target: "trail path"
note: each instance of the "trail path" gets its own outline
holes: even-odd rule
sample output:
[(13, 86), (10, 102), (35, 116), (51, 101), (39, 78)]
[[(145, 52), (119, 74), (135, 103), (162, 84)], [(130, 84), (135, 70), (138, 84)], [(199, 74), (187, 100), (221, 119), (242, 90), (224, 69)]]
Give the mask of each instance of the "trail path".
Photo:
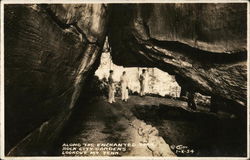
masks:
[[(183, 101), (171, 99), (146, 96), (145, 97), (131, 96), (128, 102), (123, 102), (117, 97), (116, 102), (112, 104), (107, 103), (107, 100), (103, 97), (99, 97), (84, 105), (76, 112), (71, 120), (63, 142), (60, 150), (63, 156), (166, 156), (171, 157), (176, 156), (199, 156), (204, 155), (208, 156), (215, 155), (230, 155), (229, 151), (231, 150), (232, 145), (240, 146), (244, 139), (234, 138), (243, 132), (240, 128), (235, 128), (236, 124), (234, 119), (230, 119), (230, 115), (224, 114), (215, 114), (209, 113), (206, 109), (198, 108), (198, 112), (187, 109), (187, 103)], [(186, 148), (182, 154), (175, 146), (182, 145)], [(81, 147), (69, 147), (70, 144), (81, 145)], [(242, 153), (237, 153), (243, 146), (234, 151), (239, 155)], [(229, 134), (234, 132), (235, 134)], [(214, 153), (214, 151), (219, 153)]]

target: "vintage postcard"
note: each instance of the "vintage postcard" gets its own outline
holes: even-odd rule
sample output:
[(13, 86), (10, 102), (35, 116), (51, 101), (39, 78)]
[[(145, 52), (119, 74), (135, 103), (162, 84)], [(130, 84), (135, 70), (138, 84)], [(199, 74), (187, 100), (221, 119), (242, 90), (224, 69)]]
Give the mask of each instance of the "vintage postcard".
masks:
[(249, 49), (249, 2), (245, 1), (113, 1), (100, 1), (48, 0), (12, 1), (3, 0), (1, 4), (1, 104), (1, 159), (129, 159), (249, 159), (249, 73), (248, 57)]

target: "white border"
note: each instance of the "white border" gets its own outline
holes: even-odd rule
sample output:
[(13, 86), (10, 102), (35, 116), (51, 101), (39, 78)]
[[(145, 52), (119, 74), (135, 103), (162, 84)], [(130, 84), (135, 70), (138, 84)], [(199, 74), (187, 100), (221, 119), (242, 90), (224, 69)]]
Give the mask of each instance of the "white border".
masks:
[[(212, 160), (210, 159), (217, 160), (221, 159), (228, 160), (226, 159), (237, 160), (243, 160), (250, 159), (250, 149), (249, 147), (250, 143), (249, 141), (250, 135), (249, 131), (250, 127), (250, 119), (249, 121), (250, 113), (249, 108), (250, 104), (249, 99), (250, 98), (249, 93), (250, 78), (249, 71), (250, 67), (249, 62), (250, 64), (249, 56), (250, 44), (249, 39), (250, 41), (250, 32), (249, 34), (250, 24), (249, 20), (250, 16), (250, 5), (248, 0), (4, 0), (0, 0), (1, 4), (0, 13), (1, 11), (1, 27), (0, 25), (1, 33), (1, 43), (0, 48), (1, 46), (0, 63), (0, 130), (1, 128), (0, 137), (0, 159), (13, 160), (45, 160), (64, 160), (68, 159), (73, 160), (84, 160), (89, 159), (94, 160), (98, 159), (103, 160), (114, 159), (112, 160), (123, 159), (128, 160), (135, 159), (142, 160), (140, 159), (147, 160), (162, 160), (171, 159), (175, 160), (184, 159), (191, 160), (195, 159), (202, 160)], [(247, 81), (247, 100), (248, 98), (247, 107), (247, 132), (248, 130), (247, 139), (247, 157), (5, 157), (4, 148), (5, 144), (4, 143), (4, 4), (38, 4), (40, 3), (64, 3), (68, 4), (83, 3), (247, 3), (247, 50)]]
[(230, 160), (245, 160), (248, 158), (242, 157), (244, 158), (240, 157), (138, 157), (134, 156), (136, 157), (5, 157), (6, 160), (136, 160), (134, 159), (139, 160)]
[(5, 107), (4, 100), (4, 28), (3, 24), (4, 20), (4, 12), (3, 5), (1, 2), (1, 10), (0, 8), (1, 14), (1, 25), (0, 27), (1, 31), (0, 36), (1, 34), (1, 43), (0, 48), (1, 46), (0, 59), (0, 130), (1, 128), (0, 137), (0, 156), (1, 158), (4, 157), (4, 145), (5, 147), (4, 140), (4, 105)]
[(248, 99), (247, 104), (247, 132), (248, 130), (247, 139), (247, 156), (249, 160), (250, 158), (249, 159), (250, 155), (250, 138), (249, 140), (250, 132), (250, 122), (249, 118), (250, 114), (250, 107), (249, 109), (250, 104), (249, 97), (250, 99), (249, 94), (250, 89), (249, 91), (250, 79), (249, 81), (250, 75), (249, 76), (250, 62), (249, 57), (250, 45), (249, 47), (250, 41), (249, 43), (250, 39), (250, 21), (249, 23), (250, 15), (250, 4), (248, 1), (247, 6), (247, 10), (248, 8), (247, 13), (247, 101)]
[(73, 4), (80, 3), (78, 4), (87, 3), (248, 3), (248, 0), (2, 0), (2, 3), (5, 4), (30, 4), (49, 3), (58, 3)]

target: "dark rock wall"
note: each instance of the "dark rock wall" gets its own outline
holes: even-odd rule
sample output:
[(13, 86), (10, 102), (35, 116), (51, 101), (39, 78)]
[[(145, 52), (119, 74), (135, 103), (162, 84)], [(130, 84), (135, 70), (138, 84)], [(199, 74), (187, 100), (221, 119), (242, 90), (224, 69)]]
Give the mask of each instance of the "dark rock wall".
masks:
[[(4, 9), (5, 11), (4, 27), (5, 31), (5, 109), (6, 142), (6, 152), (29, 133), (60, 112), (73, 108), (76, 101), (80, 93), (81, 88), (90, 71), (99, 60), (106, 33), (106, 25), (107, 19), (106, 6), (101, 4), (83, 4), (79, 5), (5, 5)], [(46, 123), (46, 127), (49, 128), (49, 123)]]
[(205, 94), (223, 97), (236, 102), (241, 105), (246, 105), (247, 97), (247, 43), (247, 32), (247, 3), (235, 4), (228, 4), (132, 4), (113, 4), (112, 9), (111, 20), (109, 28), (109, 41), (112, 48), (112, 58), (115, 64), (126, 66), (154, 66), (170, 73), (176, 75), (178, 82), (182, 87), (195, 90)]

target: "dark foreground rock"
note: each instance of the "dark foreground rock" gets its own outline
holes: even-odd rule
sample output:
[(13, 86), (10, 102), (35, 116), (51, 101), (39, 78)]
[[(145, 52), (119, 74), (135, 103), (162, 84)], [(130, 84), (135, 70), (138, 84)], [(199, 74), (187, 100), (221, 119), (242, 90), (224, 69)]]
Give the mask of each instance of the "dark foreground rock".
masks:
[[(5, 11), (5, 36), (5, 118), (6, 126), (5, 130), (6, 140), (6, 153), (19, 141), (29, 133), (60, 112), (72, 109), (80, 93), (85, 80), (98, 66), (98, 64), (106, 34), (107, 12), (106, 6), (101, 4), (61, 5), (18, 5), (6, 5), (4, 9)], [(49, 139), (36, 142), (46, 145), (46, 141), (51, 141)]]

